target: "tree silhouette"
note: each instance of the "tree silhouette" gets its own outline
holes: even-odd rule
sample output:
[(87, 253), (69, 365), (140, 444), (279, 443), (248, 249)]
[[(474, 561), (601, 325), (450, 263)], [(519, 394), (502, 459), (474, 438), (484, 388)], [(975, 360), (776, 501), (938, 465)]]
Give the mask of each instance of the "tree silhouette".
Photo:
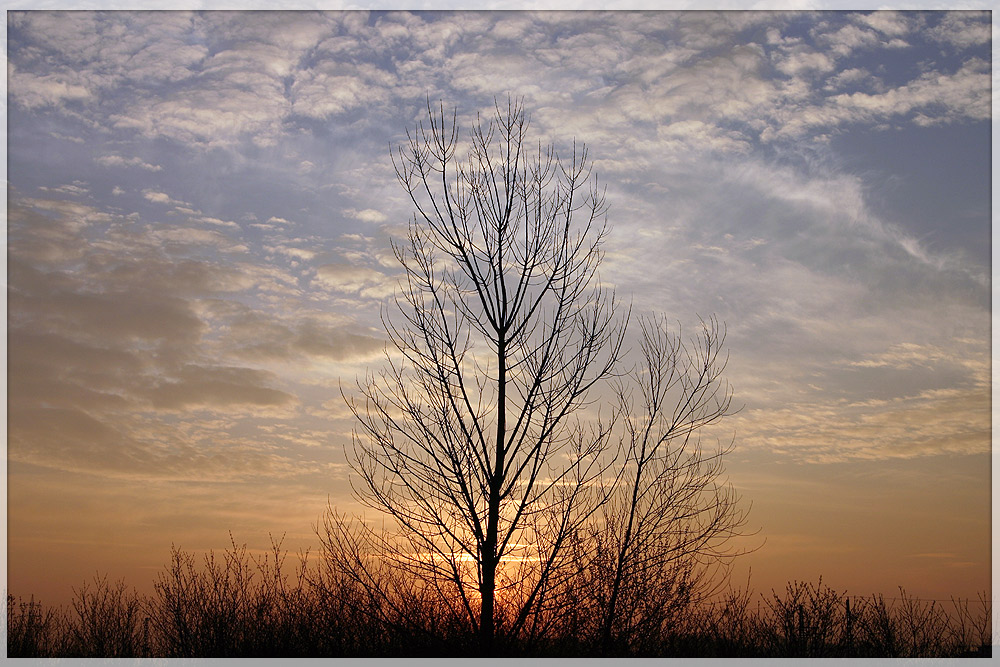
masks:
[(739, 498), (730, 486), (720, 483), (723, 459), (730, 446), (705, 452), (697, 436), (699, 430), (730, 413), (732, 393), (722, 376), (727, 361), (722, 354), (726, 332), (714, 318), (702, 323), (700, 334), (686, 344), (679, 332), (672, 334), (662, 317), (641, 320), (640, 364), (619, 387), (625, 447), (622, 456), (624, 464), (622, 478), (602, 509), (603, 519), (592, 535), (590, 573), (599, 577), (590, 584), (599, 602), (594, 615), (601, 619), (601, 639), (605, 651), (662, 636), (663, 624), (672, 622), (679, 612), (712, 591), (713, 565), (727, 564), (738, 552), (728, 548), (746, 521), (746, 511), (739, 508)]
[[(596, 276), (607, 231), (605, 198), (592, 177), (586, 147), (574, 144), (568, 157), (527, 139), (528, 122), (521, 101), (508, 99), (487, 123), (477, 119), (467, 144), (460, 143), (457, 116), (428, 105), (428, 115), (392, 157), (397, 176), (416, 209), (406, 241), (392, 245), (406, 275), (393, 312), (382, 316), (393, 349), (383, 370), (359, 383), (360, 396), (347, 398), (358, 424), (349, 458), (359, 500), (391, 518), (392, 531), (349, 525), (345, 516), (328, 515), (325, 531), (340, 544), (343, 571), (382, 604), (400, 604), (386, 589), (385, 566), (407, 579), (409, 595), (416, 581), (478, 635), (482, 652), (493, 652), (497, 635), (535, 634), (572, 611), (583, 581), (605, 581), (608, 595), (596, 603), (603, 637), (609, 642), (624, 609), (634, 613), (637, 585), (673, 563), (691, 568), (699, 556), (724, 554), (715, 547), (744, 523), (733, 494), (716, 485), (722, 451), (708, 457), (687, 447), (697, 429), (729, 413), (730, 393), (720, 382), (722, 337), (714, 319), (705, 328), (701, 346), (693, 355), (655, 319), (643, 322), (643, 371), (636, 371), (647, 417), (636, 417), (621, 369), (628, 312)], [(591, 409), (599, 387), (618, 388), (621, 405), (604, 415)], [(583, 541), (611, 559), (582, 558)]]

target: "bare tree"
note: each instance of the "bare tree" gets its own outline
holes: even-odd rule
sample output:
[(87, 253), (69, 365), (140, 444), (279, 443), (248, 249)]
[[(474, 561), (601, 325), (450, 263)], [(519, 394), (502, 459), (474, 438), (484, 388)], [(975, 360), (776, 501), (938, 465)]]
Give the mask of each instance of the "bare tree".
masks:
[[(363, 503), (389, 516), (395, 531), (363, 529), (326, 528), (364, 538), (380, 559), (420, 583), (479, 635), (482, 651), (491, 651), (498, 632), (515, 635), (537, 626), (544, 612), (562, 609), (580, 568), (569, 545), (589, 532), (588, 525), (629, 523), (623, 535), (613, 531), (617, 553), (607, 619), (625, 607), (626, 589), (644, 576), (641, 551), (649, 545), (670, 545), (666, 560), (681, 562), (681, 553), (701, 554), (734, 523), (727, 515), (700, 528), (705, 535), (664, 536), (679, 525), (697, 532), (686, 514), (702, 512), (685, 480), (713, 472), (669, 449), (670, 444), (727, 413), (729, 393), (718, 394), (716, 356), (722, 340), (706, 337), (705, 363), (701, 378), (682, 367), (683, 357), (653, 324), (644, 328), (646, 360), (656, 378), (644, 393), (649, 423), (633, 419), (628, 401), (610, 414), (581, 419), (600, 385), (611, 386), (618, 376), (628, 315), (596, 277), (607, 227), (604, 196), (592, 178), (586, 147), (575, 145), (562, 159), (552, 146), (528, 143), (528, 122), (520, 101), (509, 100), (488, 122), (476, 121), (467, 145), (460, 144), (456, 116), (428, 106), (428, 117), (393, 156), (396, 174), (416, 209), (406, 242), (392, 246), (406, 273), (396, 311), (382, 315), (393, 348), (384, 370), (359, 383), (360, 396), (346, 398), (359, 423), (349, 461), (357, 475), (356, 495)], [(669, 415), (660, 390), (675, 388), (685, 397)], [(661, 521), (652, 516), (662, 509), (651, 497), (680, 503)], [(714, 506), (723, 516), (734, 498), (717, 495)], [(366, 558), (349, 559), (363, 583)]]
[(679, 614), (712, 592), (712, 583), (718, 583), (713, 566), (724, 566), (739, 552), (731, 548), (731, 538), (739, 534), (748, 516), (731, 486), (723, 481), (723, 458), (732, 446), (705, 451), (698, 433), (731, 413), (732, 390), (723, 379), (727, 359), (723, 356), (725, 331), (714, 318), (704, 321), (698, 335), (686, 342), (679, 330), (671, 333), (664, 318), (641, 320), (641, 363), (619, 387), (625, 445), (621, 478), (602, 510), (603, 520), (592, 528), (591, 590), (598, 598), (601, 639), (605, 651), (664, 635), (664, 625), (674, 622)]

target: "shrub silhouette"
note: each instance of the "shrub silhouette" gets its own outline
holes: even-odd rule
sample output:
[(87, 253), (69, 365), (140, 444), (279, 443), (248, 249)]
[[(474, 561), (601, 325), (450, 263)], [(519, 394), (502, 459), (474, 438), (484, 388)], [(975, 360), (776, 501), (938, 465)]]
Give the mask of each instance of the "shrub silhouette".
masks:
[[(292, 568), (279, 540), (273, 540), (271, 550), (257, 557), (231, 539), (231, 546), (219, 555), (211, 552), (200, 558), (177, 547), (154, 583), (153, 595), (141, 596), (121, 582), (98, 576), (75, 590), (70, 608), (46, 608), (38, 601), (7, 596), (7, 651), (9, 657), (451, 657), (477, 655), (479, 635), (436, 597), (388, 567), (378, 574), (396, 580), (379, 582), (378, 590), (392, 592), (383, 597), (372, 597), (370, 589), (348, 579), (334, 561), (345, 556), (322, 546), (317, 554), (302, 553)], [(901, 589), (897, 598), (847, 596), (820, 581), (816, 584), (793, 581), (780, 593), (756, 596), (749, 587), (732, 589), (611, 646), (603, 643), (601, 625), (586, 614), (586, 593), (575, 586), (557, 589), (565, 609), (532, 620), (533, 631), (503, 644), (508, 656), (820, 657), (957, 657), (990, 656), (991, 604), (985, 592), (977, 600), (953, 599), (946, 603), (917, 599)], [(502, 607), (499, 619), (510, 619)]]
[(40, 602), (35, 601), (33, 595), (27, 602), (8, 594), (6, 601), (6, 613), (7, 649), (9, 657), (19, 657), (32, 658), (64, 655), (66, 633), (64, 616), (51, 608), (44, 608)]

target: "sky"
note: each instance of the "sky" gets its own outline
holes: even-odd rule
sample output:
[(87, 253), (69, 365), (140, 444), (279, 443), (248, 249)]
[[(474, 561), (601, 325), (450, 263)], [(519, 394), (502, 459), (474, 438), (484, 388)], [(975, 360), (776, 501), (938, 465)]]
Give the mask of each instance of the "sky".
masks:
[(688, 330), (712, 314), (728, 326), (728, 378), (740, 410), (711, 435), (733, 443), (726, 474), (750, 506), (751, 553), (739, 560), (733, 577), (764, 593), (797, 578), (860, 595), (906, 593), (936, 600), (990, 589), (991, 27), (989, 13), (974, 12), (290, 12), (82, 12), (8, 12), (7, 305), (8, 309), (7, 584), (11, 593), (60, 604), (98, 571), (146, 591), (175, 546), (191, 551), (222, 550), (233, 540), (263, 550), (273, 534), (293, 551), (318, 544), (313, 528), (327, 504), (355, 511), (344, 454), (354, 424), (340, 393), (381, 362), (385, 335), (380, 319), (400, 275), (389, 241), (403, 236), (413, 210), (393, 173), (390, 153), (423, 116), (427, 99), (455, 108), (463, 125), (509, 94), (523, 97), (534, 137), (567, 152), (575, 139), (587, 143), (610, 207), (601, 280), (629, 299), (635, 314), (660, 313)]

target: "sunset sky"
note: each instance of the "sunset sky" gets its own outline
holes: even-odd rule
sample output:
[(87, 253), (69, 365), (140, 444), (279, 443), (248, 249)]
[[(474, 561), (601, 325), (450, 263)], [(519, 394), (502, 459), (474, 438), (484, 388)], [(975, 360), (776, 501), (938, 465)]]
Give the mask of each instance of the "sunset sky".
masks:
[(7, 15), (8, 588), (58, 604), (97, 571), (146, 591), (174, 545), (193, 551), (226, 548), (230, 535), (256, 550), (281, 533), (292, 550), (318, 544), (311, 530), (327, 503), (354, 510), (343, 451), (354, 425), (339, 391), (379, 364), (385, 337), (379, 317), (400, 275), (388, 241), (404, 234), (412, 209), (395, 179), (388, 153), (422, 115), (426, 97), (457, 109), (463, 123), (510, 93), (524, 97), (534, 136), (564, 149), (586, 141), (611, 209), (602, 278), (641, 313), (660, 312), (690, 328), (712, 313), (728, 325), (729, 378), (742, 411), (724, 422), (719, 437), (735, 438), (727, 475), (749, 504), (756, 551), (738, 563), (737, 580), (764, 592), (797, 578), (858, 594), (906, 592), (923, 597), (973, 596), (990, 588), (991, 26), (989, 13), (552, 13), (501, 12), (191, 13), (12, 12)]

